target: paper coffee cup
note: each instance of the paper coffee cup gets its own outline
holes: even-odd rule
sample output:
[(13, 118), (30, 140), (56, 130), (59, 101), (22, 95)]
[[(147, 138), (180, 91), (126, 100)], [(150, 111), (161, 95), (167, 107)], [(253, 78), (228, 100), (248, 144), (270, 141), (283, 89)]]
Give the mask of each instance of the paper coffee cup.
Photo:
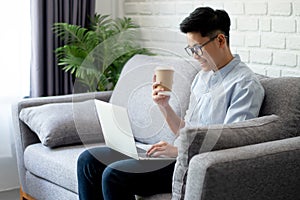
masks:
[(156, 81), (161, 83), (160, 84), (158, 87), (159, 89), (160, 87), (164, 88), (164, 91), (157, 93), (160, 95), (167, 95), (167, 96), (171, 95), (172, 88), (173, 82), (174, 73), (174, 69), (173, 67), (169, 67), (165, 66), (167, 67), (159, 67), (155, 68)]

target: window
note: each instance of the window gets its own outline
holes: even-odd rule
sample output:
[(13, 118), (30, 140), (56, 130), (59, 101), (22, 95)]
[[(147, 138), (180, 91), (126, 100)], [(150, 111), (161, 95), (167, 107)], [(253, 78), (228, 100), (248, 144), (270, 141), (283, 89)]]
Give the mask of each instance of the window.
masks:
[(30, 36), (30, 0), (12, 0), (10, 1), (1, 1), (0, 12), (0, 24), (1, 28), (0, 35), (0, 53), (1, 57), (0, 62), (0, 119), (0, 157), (6, 156), (11, 157), (11, 144), (13, 141), (13, 137), (11, 117), (11, 105), (18, 100), (29, 95), (30, 87), (30, 60), (31, 52), (30, 47), (31, 43)]

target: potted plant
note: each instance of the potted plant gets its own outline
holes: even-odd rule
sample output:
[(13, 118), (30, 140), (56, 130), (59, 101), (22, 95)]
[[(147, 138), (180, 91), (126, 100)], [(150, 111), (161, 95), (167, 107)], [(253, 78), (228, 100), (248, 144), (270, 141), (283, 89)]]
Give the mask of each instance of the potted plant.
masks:
[(68, 71), (79, 81), (84, 85), (89, 92), (96, 91), (113, 90), (122, 69), (124, 65), (130, 58), (136, 54), (154, 55), (147, 49), (141, 47), (137, 40), (137, 31), (139, 27), (129, 18), (124, 17), (124, 18), (111, 19), (108, 15), (95, 14), (94, 18), (91, 21), (91, 27), (87, 29), (79, 26), (66, 23), (55, 23), (53, 27), (54, 33), (64, 41), (64, 45), (55, 49), (58, 60), (58, 65), (63, 67), (63, 70)]

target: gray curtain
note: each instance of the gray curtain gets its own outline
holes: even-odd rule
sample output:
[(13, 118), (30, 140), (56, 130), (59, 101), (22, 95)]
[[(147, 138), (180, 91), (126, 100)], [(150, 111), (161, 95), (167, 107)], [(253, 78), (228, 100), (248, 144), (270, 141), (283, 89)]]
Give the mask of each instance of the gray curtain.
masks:
[(89, 17), (93, 17), (95, 13), (95, 0), (31, 0), (31, 17), (32, 39), (31, 71), (31, 97), (51, 96), (68, 94), (72, 93), (73, 84), (72, 77), (69, 73), (65, 73), (57, 63), (57, 59), (54, 50), (63, 44), (61, 40), (53, 33), (53, 23), (58, 22), (65, 22), (76, 25), (80, 25), (87, 28), (89, 21)]

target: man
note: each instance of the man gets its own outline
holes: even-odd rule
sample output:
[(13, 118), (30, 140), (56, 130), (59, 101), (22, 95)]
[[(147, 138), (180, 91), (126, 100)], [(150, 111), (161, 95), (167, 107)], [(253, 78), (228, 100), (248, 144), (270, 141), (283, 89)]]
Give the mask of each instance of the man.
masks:
[[(170, 97), (157, 94), (162, 90), (157, 87), (159, 84), (154, 77), (152, 96), (155, 103), (157, 103), (173, 133), (178, 134), (180, 129), (185, 126), (196, 125), (223, 124), (241, 121), (257, 117), (264, 95), (264, 91), (262, 87), (252, 71), (241, 61), (238, 55), (232, 55), (229, 46), (229, 41), (230, 19), (228, 15), (225, 11), (212, 9), (207, 7), (200, 7), (193, 12), (179, 25), (182, 32), (186, 33), (188, 44), (186, 48), (187, 53), (199, 61), (202, 70), (196, 75), (191, 87), (191, 96), (188, 110), (184, 119), (179, 118), (169, 104)], [(108, 148), (104, 147), (90, 150), (83, 153), (78, 160), (78, 174), (79, 196), (81, 200), (86, 199), (104, 199), (108, 200), (121, 199), (135, 199), (134, 194), (145, 196), (160, 193), (170, 193), (172, 186), (172, 179), (175, 162), (168, 163), (160, 161), (140, 161), (131, 159)], [(161, 141), (150, 148), (147, 153), (153, 156), (158, 156), (162, 155), (176, 157), (178, 153), (177, 148), (171, 144)], [(104, 163), (110, 163), (108, 167)]]

